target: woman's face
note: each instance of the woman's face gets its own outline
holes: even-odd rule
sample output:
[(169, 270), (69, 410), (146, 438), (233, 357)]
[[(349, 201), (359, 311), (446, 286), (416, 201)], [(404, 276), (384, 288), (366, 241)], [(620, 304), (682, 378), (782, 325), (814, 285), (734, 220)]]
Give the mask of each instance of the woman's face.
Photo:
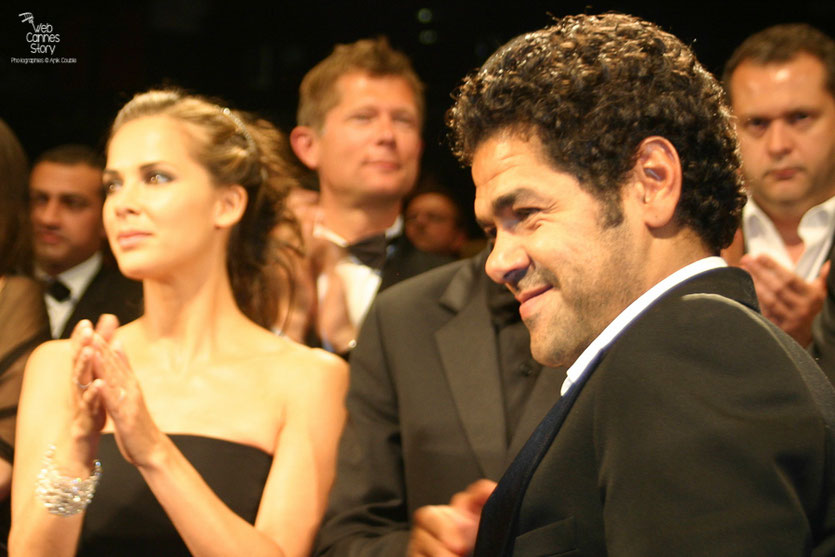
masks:
[(194, 147), (196, 129), (187, 129), (187, 125), (165, 116), (150, 116), (131, 121), (121, 127), (111, 139), (107, 155), (107, 167), (104, 173), (104, 184), (107, 195), (104, 207), (104, 225), (113, 252), (123, 273), (130, 277), (138, 279), (165, 275), (190, 267), (204, 273), (210, 258), (217, 258), (217, 247), (225, 248), (226, 235), (216, 220), (221, 207), (223, 188), (215, 187), (207, 170), (190, 154)]

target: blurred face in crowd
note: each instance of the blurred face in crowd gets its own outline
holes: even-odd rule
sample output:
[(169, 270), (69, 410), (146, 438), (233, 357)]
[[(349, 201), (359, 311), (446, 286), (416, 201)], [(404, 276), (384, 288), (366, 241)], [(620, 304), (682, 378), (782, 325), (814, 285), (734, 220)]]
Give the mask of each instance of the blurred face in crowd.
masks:
[(327, 112), (321, 130), (309, 130), (309, 146), (302, 152), (297, 151), (301, 159), (318, 173), (322, 195), (333, 194), (357, 204), (378, 200), (387, 203), (398, 201), (410, 191), (416, 180), (422, 145), (420, 134), (420, 118), (414, 92), (406, 80), (396, 76), (375, 77), (363, 72), (353, 72), (341, 76), (336, 83), (340, 102)]
[(743, 61), (732, 74), (730, 84), (733, 110), (737, 119), (737, 125), (746, 183), (758, 204), (773, 218), (799, 219), (809, 209), (835, 195), (835, 100), (825, 86), (825, 72), (823, 64), (814, 56), (803, 53), (784, 63), (757, 64), (751, 61)]
[(410, 241), (420, 250), (428, 252), (446, 254), (457, 254), (466, 240), (466, 236), (460, 222), (458, 209), (454, 202), (446, 196), (439, 193), (430, 192), (415, 196), (409, 203), (404, 212), (405, 232)]
[(100, 249), (103, 239), (102, 216), (102, 176), (100, 170), (82, 163), (70, 165), (45, 161), (39, 163), (33, 168), (30, 178), (30, 207), (34, 233), (34, 246), (37, 265), (53, 277), (85, 261)]

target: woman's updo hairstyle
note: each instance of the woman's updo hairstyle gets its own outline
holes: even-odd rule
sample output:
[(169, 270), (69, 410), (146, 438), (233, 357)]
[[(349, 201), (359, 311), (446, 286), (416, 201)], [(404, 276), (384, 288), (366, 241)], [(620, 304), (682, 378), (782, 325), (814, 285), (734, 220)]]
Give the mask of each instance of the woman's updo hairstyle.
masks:
[[(159, 89), (137, 94), (118, 112), (110, 132), (110, 139), (126, 123), (143, 117), (165, 116), (187, 124), (186, 129), (194, 139), (192, 156), (203, 165), (218, 185), (238, 184), (247, 190), (248, 202), (242, 218), (232, 229), (227, 250), (227, 267), (232, 288), (239, 307), (250, 319), (268, 329), (276, 321), (279, 294), (275, 285), (275, 266), (286, 269), (290, 264), (289, 253), (298, 252), (301, 242), (296, 221), (284, 202), (289, 191), (296, 184), (299, 171), (289, 159), (289, 149), (286, 139), (270, 122), (236, 110), (232, 110), (201, 96), (188, 94), (176, 89)], [(291, 234), (277, 233), (277, 227), (290, 228)]]

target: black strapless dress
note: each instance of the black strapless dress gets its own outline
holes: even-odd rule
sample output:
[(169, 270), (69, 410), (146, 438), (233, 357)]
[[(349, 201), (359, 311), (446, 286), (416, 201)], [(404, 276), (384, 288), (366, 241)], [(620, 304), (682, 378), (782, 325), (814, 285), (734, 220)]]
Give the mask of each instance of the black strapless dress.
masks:
[[(103, 471), (95, 496), (87, 510), (77, 556), (163, 557), (186, 556), (190, 554), (180, 536), (136, 468), (122, 458), (112, 434), (104, 434), (98, 449)], [(181, 452), (200, 474), (213, 491), (230, 509), (250, 523), (254, 523), (262, 494), (273, 458), (257, 448), (219, 439), (199, 436), (174, 434), (169, 436)]]

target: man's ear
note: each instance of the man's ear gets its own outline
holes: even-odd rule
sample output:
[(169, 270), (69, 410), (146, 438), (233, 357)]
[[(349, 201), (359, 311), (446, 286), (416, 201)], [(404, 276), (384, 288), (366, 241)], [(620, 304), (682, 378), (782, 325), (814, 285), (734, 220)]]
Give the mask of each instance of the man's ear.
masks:
[(637, 150), (638, 154), (632, 178), (646, 224), (653, 229), (668, 225), (672, 220), (681, 195), (682, 181), (682, 170), (678, 153), (670, 141), (660, 136), (652, 136), (643, 140)]
[(235, 184), (224, 186), (219, 193), (215, 206), (215, 216), (214, 223), (216, 228), (230, 228), (240, 221), (245, 211), (247, 205), (248, 197), (247, 191), (241, 185)]
[(313, 170), (317, 169), (319, 161), (319, 138), (317, 132), (312, 128), (308, 126), (296, 126), (291, 132), (289, 137), (291, 146), (297, 157), (309, 168)]

